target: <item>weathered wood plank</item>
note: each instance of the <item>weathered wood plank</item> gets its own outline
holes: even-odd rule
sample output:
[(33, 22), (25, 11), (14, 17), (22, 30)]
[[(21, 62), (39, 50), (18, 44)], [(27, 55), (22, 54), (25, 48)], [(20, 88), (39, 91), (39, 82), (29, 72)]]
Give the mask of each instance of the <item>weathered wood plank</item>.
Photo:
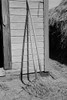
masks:
[(10, 23), (11, 27), (11, 31), (13, 29), (24, 29), (25, 23)]
[[(11, 30), (11, 35), (12, 37), (23, 37), (23, 34), (24, 34), (24, 30)], [(43, 36), (43, 29), (39, 30), (36, 29), (36, 36)], [(42, 30), (42, 31), (41, 30)], [(32, 33), (32, 32), (31, 32)], [(32, 35), (33, 35), (33, 34)]]
[(1, 0), (2, 2), (2, 10), (3, 22), (4, 26), (3, 27), (3, 38), (4, 52), (4, 68), (7, 69), (11, 69), (11, 61), (12, 63), (11, 58), (11, 44), (10, 31), (10, 24), (9, 11), (9, 4), (8, 0)]
[(26, 7), (26, 3), (24, 2), (13, 1), (9, 1), (9, 5), (10, 3), (9, 7)]
[[(15, 1), (22, 2), (26, 2), (26, 0), (8, 0), (11, 1)], [(39, 2), (41, 0), (27, 0), (30, 2)]]
[[(14, 67), (12, 68), (18, 68), (16, 67), (20, 68), (21, 63), (12, 63), (12, 64)], [(34, 70), (33, 63), (31, 60), (30, 63), (29, 69), (31, 70), (33, 68)], [(23, 69), (26, 70), (27, 68), (27, 62), (24, 62), (24, 66)], [(38, 63), (36, 62), (35, 64), (37, 69), (39, 69)], [(16, 65), (17, 66), (15, 66), (15, 65)], [(43, 65), (42, 64), (42, 66), (43, 66)]]
[[(21, 63), (13, 63), (12, 66), (13, 66), (13, 70), (20, 70)], [(28, 67), (24, 66), (23, 71), (24, 74), (27, 73), (27, 68)], [(34, 69), (32, 65), (30, 68), (30, 72), (34, 72)]]
[[(23, 43), (23, 37), (11, 37), (11, 43), (14, 44), (19, 43)], [(37, 42), (43, 42), (43, 36), (37, 36), (36, 38)], [(32, 42), (34, 42), (34, 39), (32, 35)], [(26, 40), (27, 42), (27, 39)], [(30, 40), (29, 41), (30, 43)]]
[[(13, 50), (12, 52), (12, 56), (21, 56), (22, 50)], [(41, 53), (43, 53), (43, 48), (38, 48), (38, 52)], [(33, 52), (35, 56), (37, 53), (36, 54), (36, 50), (37, 49), (33, 48)], [(27, 50), (25, 48), (24, 55), (27, 55)], [(31, 52), (31, 49), (29, 49), (29, 54), (33, 54)]]
[[(19, 50), (17, 49), (21, 50), (22, 48), (22, 44), (13, 44), (11, 45), (12, 47), (12, 51), (15, 50)], [(43, 42), (37, 42), (37, 47), (39, 48), (43, 48), (44, 46)], [(25, 43), (25, 49), (27, 49), (27, 43)], [(33, 43), (33, 48), (37, 48), (35, 46), (35, 43)], [(30, 50), (31, 48), (31, 43), (29, 46)]]
[(43, 23), (34, 23), (35, 29), (39, 28), (43, 29)]
[(21, 56), (12, 56), (12, 63), (17, 63), (21, 62)]
[(25, 17), (23, 16), (17, 16), (11, 15), (10, 18), (10, 22), (17, 22), (21, 23), (21, 22), (25, 23)]
[(49, 69), (49, 29), (48, 20), (49, 22), (48, 14), (49, 10), (48, 12), (48, 4), (49, 0), (44, 0), (44, 70), (47, 70), (47, 66)]
[(26, 15), (26, 10), (22, 9), (10, 9), (10, 14), (19, 15), (24, 15), (22, 16)]
[[(17, 63), (21, 62), (21, 56), (14, 56), (13, 55), (12, 60), (13, 63)], [(43, 61), (43, 54), (39, 54), (39, 56), (40, 58), (39, 57), (41, 64)], [(29, 55), (29, 61), (32, 61), (32, 55)], [(24, 62), (27, 62), (27, 56), (24, 56)], [(35, 60), (38, 60), (37, 55), (35, 55)]]
[[(10, 26), (11, 24), (11, 29), (24, 29), (25, 25), (25, 23), (11, 23)], [(43, 29), (43, 23), (34, 23), (35, 29), (39, 28)], [(29, 24), (31, 24), (30, 22)]]
[[(26, 10), (24, 9), (11, 9), (10, 7), (10, 14), (17, 15), (21, 15), (25, 16), (26, 14)], [(38, 9), (34, 10), (36, 9), (32, 9), (30, 10), (31, 12), (32, 17), (33, 16), (37, 16), (38, 14)], [(40, 9), (39, 14), (41, 16), (43, 16), (43, 11), (44, 10)]]
[[(12, 63), (13, 69), (15, 70), (19, 69), (17, 70), (20, 70), (21, 63)], [(27, 73), (27, 66), (28, 65), (24, 64), (23, 71), (23, 73)], [(29, 70), (30, 68), (30, 72), (34, 72), (34, 70), (33, 63), (31, 63)], [(37, 66), (37, 71), (39, 71), (39, 66), (37, 64), (36, 68)], [(41, 66), (42, 68), (43, 71), (43, 65)]]
[[(11, 15), (10, 18), (10, 22), (23, 23), (21, 22), (25, 23), (25, 16), (17, 16)], [(35, 24), (36, 23), (43, 23), (43, 18), (41, 18), (37, 16), (32, 16), (32, 18)]]
[(24, 30), (11, 30), (11, 37), (23, 37), (24, 33)]
[(30, 2), (39, 2), (41, 0), (27, 0)]
[[(26, 3), (24, 2), (12, 1), (10, 1), (10, 7), (13, 8), (11, 7), (15, 8), (19, 8), (17, 9), (22, 8), (26, 8)], [(38, 9), (38, 2), (32, 2), (34, 3), (30, 2), (29, 1), (29, 5), (31, 9), (33, 8), (34, 9)], [(43, 9), (43, 5), (40, 5), (40, 9)]]

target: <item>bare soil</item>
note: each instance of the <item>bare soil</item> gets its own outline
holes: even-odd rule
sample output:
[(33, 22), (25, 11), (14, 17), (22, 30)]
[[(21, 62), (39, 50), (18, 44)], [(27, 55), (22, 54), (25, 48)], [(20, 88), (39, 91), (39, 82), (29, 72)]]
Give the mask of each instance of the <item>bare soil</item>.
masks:
[[(50, 75), (48, 76), (44, 76), (46, 75), (40, 76), (39, 72), (37, 75), (38, 77), (39, 78), (35, 79), (35, 75), (34, 74), (30, 74), (30, 81), (28, 81), (26, 75), (22, 77), (24, 77), (23, 80), (24, 78), (24, 83), (21, 82), (19, 76), (19, 71), (18, 73), (16, 72), (17, 73), (13, 72), (14, 73), (6, 71), (6, 76), (4, 77), (0, 77), (0, 100), (67, 100), (67, 66), (63, 65), (58, 62), (51, 60), (50, 61), (50, 67), (46, 69), (50, 71), (51, 76)], [(53, 76), (55, 78), (50, 77)]]

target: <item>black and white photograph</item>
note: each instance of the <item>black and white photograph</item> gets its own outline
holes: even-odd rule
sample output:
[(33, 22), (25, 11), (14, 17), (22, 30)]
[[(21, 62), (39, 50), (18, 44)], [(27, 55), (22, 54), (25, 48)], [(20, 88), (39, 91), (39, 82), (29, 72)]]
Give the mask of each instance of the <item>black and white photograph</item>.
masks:
[(0, 0), (0, 100), (67, 100), (67, 0)]

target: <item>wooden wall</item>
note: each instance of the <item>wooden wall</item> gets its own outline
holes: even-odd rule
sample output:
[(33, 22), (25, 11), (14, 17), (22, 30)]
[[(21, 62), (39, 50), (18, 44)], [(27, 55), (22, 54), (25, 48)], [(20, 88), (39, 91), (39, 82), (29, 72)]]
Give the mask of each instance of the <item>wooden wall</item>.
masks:
[[(9, 0), (9, 4), (10, 16), (10, 22), (11, 36), (11, 40), (12, 56), (12, 68), (15, 69), (20, 69), (21, 63), (21, 59), (22, 47), (23, 39), (24, 29), (25, 21), (26, 9), (26, 5), (25, 0)], [(40, 0), (29, 0), (29, 3), (32, 17), (33, 21), (34, 31), (35, 31), (37, 44), (39, 55), (42, 68), (43, 71), (43, 4), (40, 4), (39, 17), (37, 16), (38, 14), (38, 4)], [(38, 66), (38, 62), (36, 52), (34, 40), (33, 35), (32, 35), (33, 47), (34, 53), (35, 63), (37, 70), (39, 70)], [(31, 49), (31, 45), (30, 45), (31, 43), (29, 42), (30, 49), (28, 50), (30, 50), (29, 54), (30, 60), (30, 72), (34, 71), (32, 57)], [(27, 56), (26, 45), (25, 47), (24, 66), (24, 73), (26, 73), (27, 64), (26, 60), (27, 62), (27, 59), (26, 54)], [(29, 24), (29, 29), (30, 27), (29, 31), (31, 34), (33, 33), (31, 25), (31, 21)], [(27, 44), (26, 42), (25, 44)], [(30, 22), (30, 19), (29, 20)]]

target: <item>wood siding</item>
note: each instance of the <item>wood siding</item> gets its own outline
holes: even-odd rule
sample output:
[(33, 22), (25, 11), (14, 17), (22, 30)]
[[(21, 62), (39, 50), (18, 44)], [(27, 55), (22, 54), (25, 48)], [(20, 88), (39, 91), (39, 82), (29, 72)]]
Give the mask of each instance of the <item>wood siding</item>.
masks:
[[(10, 23), (11, 35), (11, 39), (12, 55), (12, 68), (15, 69), (20, 69), (21, 65), (21, 58), (22, 48), (23, 38), (24, 30), (25, 22), (26, 8), (26, 4), (25, 0), (9, 0), (9, 4), (10, 16)], [(43, 46), (44, 48), (43, 39), (43, 4), (40, 4), (39, 14), (39, 18), (37, 15), (38, 15), (38, 4), (40, 0), (29, 0), (29, 4), (32, 17), (33, 20), (33, 24), (36, 36), (37, 45), (40, 59), (42, 68), (43, 71)], [(38, 60), (36, 50), (34, 41), (33, 34), (32, 35), (33, 48), (34, 52), (35, 64), (38, 71), (39, 71), (38, 64)], [(33, 72), (34, 71), (32, 57), (31, 48), (31, 44), (29, 40), (29, 45), (30, 49), (29, 49), (30, 65), (30, 72)], [(24, 61), (24, 73), (26, 73), (27, 67), (27, 61), (26, 63), (27, 59), (27, 52), (26, 48), (27, 48), (26, 46), (27, 42), (26, 40), (25, 46)], [(32, 33), (33, 31), (32, 32), (31, 21), (29, 24), (29, 32)]]

